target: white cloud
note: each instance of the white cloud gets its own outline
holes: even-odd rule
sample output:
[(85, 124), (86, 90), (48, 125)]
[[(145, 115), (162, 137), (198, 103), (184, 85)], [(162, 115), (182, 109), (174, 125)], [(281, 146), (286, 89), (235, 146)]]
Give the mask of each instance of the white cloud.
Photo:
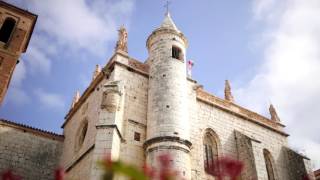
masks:
[(53, 93), (44, 91), (43, 89), (36, 89), (34, 92), (35, 95), (43, 106), (47, 108), (52, 108), (57, 109), (59, 110), (64, 108), (65, 107), (65, 103), (64, 98), (60, 95)]
[(10, 88), (10, 94), (9, 92), (5, 100), (5, 103), (11, 103), (18, 106), (24, 105), (30, 102), (31, 99), (30, 98), (27, 94), (25, 90), (24, 92), (21, 88), (14, 87)]
[[(15, 71), (11, 85), (14, 90), (10, 91), (8, 101), (19, 102), (16, 98), (23, 97), (22, 99), (29, 99), (30, 94), (22, 87), (24, 80), (28, 80), (28, 84), (33, 82), (28, 78), (30, 74), (40, 76), (43, 74), (49, 75), (50, 74), (54, 58), (61, 57), (67, 59), (70, 57), (77, 61), (91, 55), (98, 57), (105, 54), (108, 47), (108, 43), (116, 39), (117, 33), (117, 28), (122, 24), (128, 24), (129, 19), (134, 7), (134, 0), (119, 0), (115, 1), (95, 0), (46, 0), (42, 1), (34, 0), (12, 0), (9, 2), (28, 10), (38, 15), (38, 18), (35, 30), (33, 34), (26, 54), (22, 55), (23, 62), (18, 65)], [(14, 96), (18, 94), (21, 96)], [(60, 103), (52, 101), (53, 103)]]
[(241, 104), (265, 114), (270, 101), (276, 105), (278, 112), (290, 135), (289, 141), (291, 145), (299, 149), (303, 149), (306, 153), (315, 163), (317, 168), (320, 168), (320, 140), (319, 131), (320, 123), (318, 118), (320, 107), (320, 80), (317, 79), (320, 77), (320, 1), (316, 0), (303, 0), (267, 1), (255, 0), (253, 11), (255, 16), (259, 16), (261, 21), (266, 24), (265, 32), (261, 36), (265, 46), (264, 57), (264, 62), (253, 79), (244, 86), (236, 90), (237, 96)]
[[(91, 53), (96, 54), (106, 51), (106, 43), (111, 40), (114, 40), (117, 34), (117, 29), (120, 24), (126, 24), (133, 9), (134, 5), (134, 0), (122, 0), (114, 1), (94, 0), (90, 1), (80, 0), (48, 0), (44, 1), (32, 0), (26, 2), (18, 0), (18, 3), (28, 7), (33, 12), (39, 15), (37, 27), (40, 32), (37, 36), (46, 36), (51, 38), (44, 37), (40, 39), (47, 39), (46, 45), (66, 46), (67, 49), (74, 51), (87, 51)], [(46, 46), (38, 48), (46, 52)]]
[(43, 52), (36, 46), (32, 46), (28, 48), (28, 52), (24, 57), (27, 59), (26, 64), (29, 65), (29, 71), (32, 73), (42, 73), (49, 74), (51, 69), (51, 62), (47, 54)]
[(12, 77), (11, 84), (9, 85), (16, 87), (21, 87), (23, 81), (26, 75), (26, 70), (25, 63), (23, 59), (20, 59), (19, 63), (17, 64)]
[(26, 69), (25, 64), (23, 59), (20, 59), (20, 61), (17, 65), (13, 74), (11, 82), (7, 93), (8, 93), (7, 98), (6, 96), (4, 104), (11, 103), (15, 105), (24, 105), (30, 102), (30, 98), (27, 94), (25, 90), (23, 88), (22, 84), (25, 79), (26, 73)]

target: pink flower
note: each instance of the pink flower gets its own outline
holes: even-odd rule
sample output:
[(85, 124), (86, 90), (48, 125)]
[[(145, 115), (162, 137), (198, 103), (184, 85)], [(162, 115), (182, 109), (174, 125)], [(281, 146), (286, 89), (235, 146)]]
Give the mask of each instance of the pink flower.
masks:
[(153, 179), (155, 177), (156, 173), (155, 169), (151, 167), (150, 167), (146, 164), (144, 164), (143, 167), (143, 172), (149, 179)]
[(112, 166), (113, 160), (112, 162), (111, 155), (112, 154), (106, 154), (104, 157), (102, 162), (105, 167), (107, 168), (111, 168)]
[(63, 168), (57, 168), (59, 169), (55, 170), (55, 180), (63, 180), (64, 178), (64, 173), (65, 175)]
[(163, 154), (158, 157), (159, 162), (160, 160), (159, 179), (161, 180), (165, 180), (178, 179), (177, 176), (178, 176), (178, 172), (172, 169), (171, 162), (172, 160), (169, 154)]
[(6, 171), (5, 171), (1, 174), (2, 180), (21, 180), (21, 177), (17, 176), (12, 173), (12, 170), (8, 170)]
[(205, 169), (207, 173), (216, 177), (220, 180), (221, 179), (224, 177), (230, 177), (231, 180), (235, 180), (240, 174), (243, 168), (243, 164), (242, 162), (235, 159), (233, 159), (229, 157), (224, 157), (217, 159), (212, 162), (212, 166), (208, 167), (205, 168)]

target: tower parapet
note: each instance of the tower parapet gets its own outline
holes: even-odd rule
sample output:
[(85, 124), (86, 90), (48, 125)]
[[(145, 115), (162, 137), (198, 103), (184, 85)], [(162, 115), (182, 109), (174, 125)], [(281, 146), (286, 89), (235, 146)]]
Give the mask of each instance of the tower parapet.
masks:
[(147, 46), (149, 54), (148, 62), (150, 67), (149, 72), (148, 108), (147, 131), (147, 139), (144, 145), (146, 150), (147, 158), (147, 162), (157, 168), (157, 156), (165, 153), (171, 155), (173, 167), (180, 171), (180, 175), (187, 179), (190, 179), (190, 150), (191, 144), (190, 140), (187, 104), (187, 87), (186, 60), (185, 56), (188, 43), (186, 38), (177, 28), (171, 18), (169, 13), (167, 13), (163, 22), (160, 27), (153, 31), (147, 40)]

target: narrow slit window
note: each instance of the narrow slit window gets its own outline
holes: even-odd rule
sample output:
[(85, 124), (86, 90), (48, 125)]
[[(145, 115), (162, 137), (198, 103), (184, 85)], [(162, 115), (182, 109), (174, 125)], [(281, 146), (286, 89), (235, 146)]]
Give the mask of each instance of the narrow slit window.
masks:
[(14, 19), (10, 18), (6, 18), (0, 30), (0, 41), (6, 43), (8, 43), (9, 39), (10, 39), (11, 35), (13, 32), (16, 22)]
[(172, 57), (176, 59), (182, 60), (182, 53), (181, 49), (175, 46), (172, 46)]

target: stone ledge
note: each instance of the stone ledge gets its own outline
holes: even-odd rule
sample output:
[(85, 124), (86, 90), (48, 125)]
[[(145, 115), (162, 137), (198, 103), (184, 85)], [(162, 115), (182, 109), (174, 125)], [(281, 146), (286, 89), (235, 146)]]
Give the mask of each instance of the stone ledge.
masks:
[(143, 128), (147, 128), (147, 125), (144, 124), (133, 120), (132, 119), (128, 119), (128, 122), (134, 124)]
[(67, 167), (65, 169), (66, 172), (70, 171), (73, 167), (85, 157), (90, 151), (94, 149), (95, 144), (94, 144), (90, 146), (85, 152), (81, 154), (70, 163), (70, 165), (67, 165)]
[(161, 146), (154, 147), (147, 150), (148, 152), (149, 153), (156, 150), (163, 149), (167, 150), (168, 149), (173, 149), (182, 151), (186, 153), (188, 153), (191, 151), (189, 150), (188, 149), (177, 146), (171, 145), (173, 146), (169, 146), (159, 145)]
[(148, 146), (155, 143), (161, 142), (165, 142), (170, 141), (179, 143), (185, 145), (189, 148), (191, 148), (192, 144), (190, 141), (183, 139), (179, 137), (173, 136), (159, 136), (161, 137), (157, 137), (146, 140), (143, 145), (144, 149), (148, 148), (146, 147)]
[(115, 128), (117, 133), (121, 140), (121, 142), (125, 142), (125, 140), (121, 134), (121, 133), (117, 125), (115, 124), (111, 124), (109, 125), (96, 125), (97, 130), (98, 129), (102, 129)]

